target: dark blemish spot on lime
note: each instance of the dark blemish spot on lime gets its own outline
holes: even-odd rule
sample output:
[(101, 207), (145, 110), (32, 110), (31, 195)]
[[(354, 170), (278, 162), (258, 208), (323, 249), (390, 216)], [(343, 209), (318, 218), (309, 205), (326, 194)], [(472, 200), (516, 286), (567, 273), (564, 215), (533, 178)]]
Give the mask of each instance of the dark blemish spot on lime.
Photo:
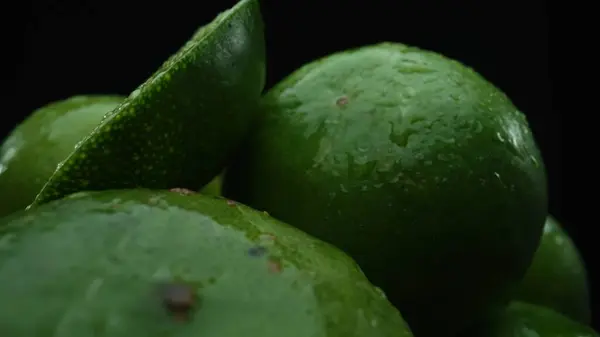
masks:
[(169, 190), (169, 191), (181, 194), (182, 195), (191, 195), (196, 193), (197, 192), (184, 188), (173, 188)]
[(248, 251), (248, 255), (255, 257), (259, 257), (265, 255), (267, 251), (267, 250), (265, 247), (261, 246), (254, 246), (256, 247), (251, 247)]
[(268, 268), (271, 273), (280, 273), (282, 270), (283, 269), (281, 263), (277, 260), (272, 258), (268, 260)]
[(227, 204), (230, 206), (235, 206), (236, 204), (236, 202), (232, 200), (227, 200)]
[(340, 107), (342, 107), (348, 104), (348, 100), (349, 101), (347, 96), (343, 96), (339, 98), (338, 98), (336, 102), (336, 105)]
[(163, 305), (171, 315), (178, 319), (187, 319), (190, 313), (197, 303), (197, 297), (193, 288), (188, 285), (181, 283), (168, 283), (160, 285), (160, 295)]

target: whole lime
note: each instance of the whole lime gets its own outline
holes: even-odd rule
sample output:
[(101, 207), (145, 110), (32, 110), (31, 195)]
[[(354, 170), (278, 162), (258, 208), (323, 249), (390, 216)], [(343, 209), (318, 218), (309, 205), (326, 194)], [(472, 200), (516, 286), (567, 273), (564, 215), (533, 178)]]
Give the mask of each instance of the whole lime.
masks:
[(591, 316), (590, 301), (586, 268), (577, 248), (568, 234), (552, 216), (548, 216), (541, 241), (532, 263), (525, 277), (521, 282), (517, 290), (515, 297), (520, 300), (545, 306), (553, 309), (572, 319), (586, 324), (590, 324)]
[(224, 195), (257, 208), (343, 249), (355, 259), (373, 283), (381, 287), (400, 310), (417, 336), (452, 336), (496, 304), (504, 303), (512, 287), (524, 276), (539, 242), (547, 210), (546, 177), (543, 162), (525, 117), (502, 92), (468, 67), (438, 54), (394, 43), (383, 43), (335, 54), (302, 67), (269, 91), (261, 102), (261, 119), (246, 142), (240, 156), (227, 171), (223, 188)]
[(53, 336), (68, 337), (336, 337), (412, 337), (400, 314), (364, 276), (354, 261), (338, 249), (262, 213), (228, 200), (196, 194), (141, 190), (120, 190), (78, 194), (0, 219), (2, 249), (0, 255), (0, 335), (15, 337)]
[(53, 102), (35, 111), (11, 132), (0, 148), (0, 216), (5, 215), (23, 208), (29, 205), (56, 169), (59, 163), (65, 160), (74, 150), (76, 145), (81, 141), (99, 125), (104, 115), (116, 108), (124, 98), (115, 95), (111, 96), (101, 95), (79, 95), (64, 100)]
[(590, 327), (572, 320), (564, 316), (549, 308), (528, 303), (515, 301), (513, 302), (504, 310), (484, 321), (467, 333), (463, 337), (543, 337), (598, 337), (599, 335)]

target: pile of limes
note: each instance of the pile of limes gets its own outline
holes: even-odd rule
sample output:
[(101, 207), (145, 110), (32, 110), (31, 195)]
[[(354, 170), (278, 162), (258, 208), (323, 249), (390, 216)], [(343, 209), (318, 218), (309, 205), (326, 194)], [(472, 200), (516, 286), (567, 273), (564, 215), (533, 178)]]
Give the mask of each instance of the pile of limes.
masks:
[(263, 27), (258, 0), (243, 0), (202, 28), (149, 79), (126, 97), (111, 95), (81, 95), (43, 106), (13, 130), (0, 149), (0, 335), (14, 337), (406, 337), (593, 337), (586, 271), (574, 243), (547, 210), (546, 176), (543, 161), (525, 117), (505, 94), (470, 68), (439, 54), (398, 43), (382, 43), (337, 53), (305, 65), (263, 94), (266, 66)]

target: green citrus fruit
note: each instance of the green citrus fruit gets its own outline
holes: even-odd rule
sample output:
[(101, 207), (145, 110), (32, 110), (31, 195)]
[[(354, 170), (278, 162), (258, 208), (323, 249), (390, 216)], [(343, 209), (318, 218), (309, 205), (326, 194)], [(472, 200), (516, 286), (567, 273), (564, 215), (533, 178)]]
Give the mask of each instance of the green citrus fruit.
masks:
[(199, 29), (189, 41), (144, 83), (138, 88), (98, 126), (64, 162), (37, 196), (34, 203), (39, 204), (82, 190), (99, 190), (138, 187), (166, 189), (176, 185), (193, 190), (199, 189), (221, 172), (255, 117), (255, 107), (264, 86), (265, 78), (265, 49), (262, 22), (258, 0), (241, 0), (235, 6), (219, 15), (209, 24)]
[(124, 97), (100, 95), (79, 95), (64, 100), (51, 103), (35, 111), (11, 132), (0, 148), (0, 216), (25, 208), (30, 204), (56, 169), (58, 164), (67, 158), (70, 153), (74, 151), (76, 145), (89, 134), (100, 122), (103, 116), (114, 109), (122, 101)]
[(549, 307), (566, 316), (588, 325), (591, 319), (589, 293), (588, 289), (586, 268), (574, 243), (554, 217), (548, 216), (541, 241), (532, 263), (525, 277), (521, 282), (516, 294), (516, 299)]
[(398, 44), (384, 43), (335, 54), (302, 67), (268, 92), (261, 103), (261, 118), (241, 153), (225, 174), (223, 195), (264, 211), (342, 249), (353, 256), (372, 282), (381, 287), (400, 310), (417, 336), (451, 336), (497, 304), (503, 304), (513, 286), (524, 276), (539, 242), (547, 211), (546, 178), (543, 162), (525, 117), (502, 92), (469, 68), (438, 54)]
[(385, 299), (382, 292), (369, 283), (356, 264), (338, 249), (252, 209), (221, 198), (164, 191), (136, 190), (118, 190), (87, 193), (83, 192), (12, 215), (0, 221), (1, 236), (0, 267), (0, 332), (2, 336), (119, 337), (365, 337), (412, 337), (399, 312)]
[(475, 337), (600, 337), (592, 328), (572, 320), (548, 308), (522, 302), (512, 302), (508, 308), (474, 329), (464, 336)]

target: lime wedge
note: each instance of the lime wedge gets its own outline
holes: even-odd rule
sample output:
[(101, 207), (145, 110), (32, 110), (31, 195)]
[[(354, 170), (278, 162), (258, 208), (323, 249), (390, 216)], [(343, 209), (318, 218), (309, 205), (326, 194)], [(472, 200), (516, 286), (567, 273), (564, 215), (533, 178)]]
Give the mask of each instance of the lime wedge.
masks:
[(263, 89), (265, 80), (265, 50), (262, 20), (258, 0), (242, 0), (233, 7), (217, 16), (211, 23), (199, 29), (189, 41), (121, 104), (104, 118), (94, 131), (82, 140), (77, 147), (57, 169), (36, 197), (33, 205), (60, 198), (81, 190), (101, 190), (133, 187), (162, 188), (179, 187), (198, 190), (222, 171), (232, 153), (248, 130), (254, 115), (254, 107)]

